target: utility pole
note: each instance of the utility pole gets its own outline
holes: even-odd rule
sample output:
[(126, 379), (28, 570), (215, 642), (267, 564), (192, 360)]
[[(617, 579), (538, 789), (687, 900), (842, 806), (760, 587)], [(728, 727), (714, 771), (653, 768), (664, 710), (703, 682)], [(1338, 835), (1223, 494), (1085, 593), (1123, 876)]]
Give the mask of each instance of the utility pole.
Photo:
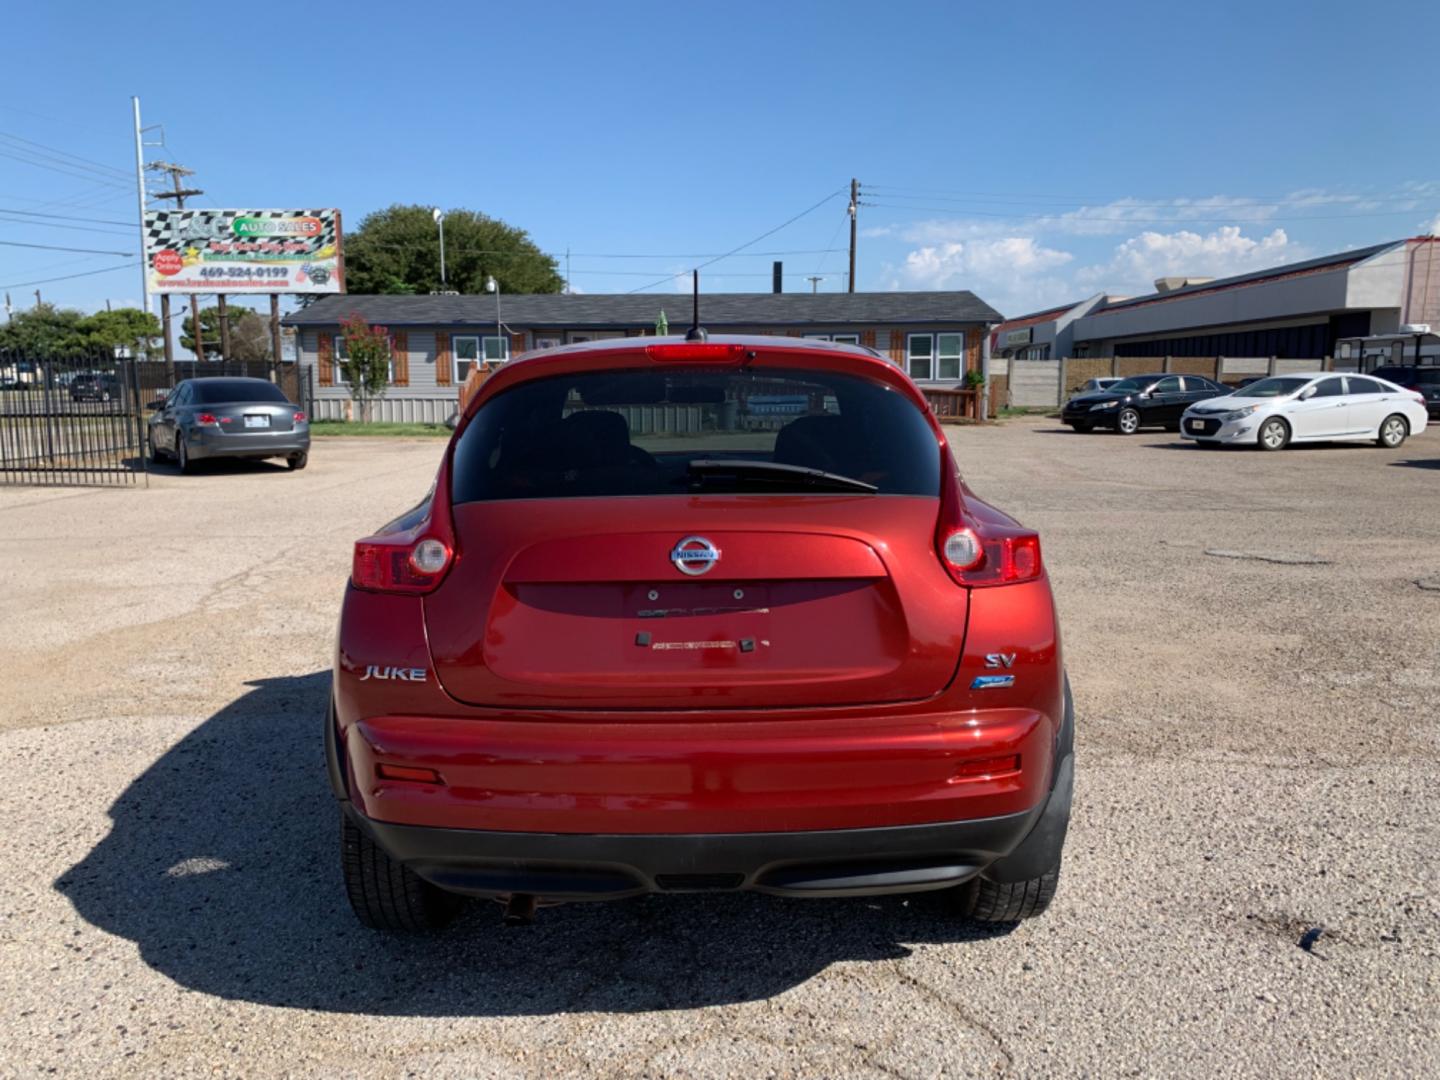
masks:
[(817, 275), (807, 276), (807, 280), (812, 284), (812, 294), (815, 294), (818, 290), (818, 284), (825, 279)]
[[(142, 285), (142, 296), (145, 310), (148, 314), (153, 312), (149, 290), (148, 267), (145, 256), (145, 223), (146, 197), (145, 190), (143, 140), (139, 99), (136, 95), (132, 99), (136, 164), (136, 175), (139, 218)], [(168, 359), (168, 337), (167, 339), (167, 361)]]
[[(175, 199), (177, 209), (184, 209), (185, 198), (204, 194), (202, 189), (182, 188), (181, 177), (193, 175), (193, 171), (176, 164), (164, 162), (154, 162), (144, 167), (155, 171), (170, 173), (173, 191), (167, 192), (157, 192), (154, 197), (158, 199)], [(175, 374), (170, 332), (167, 294), (162, 294), (162, 320), (165, 333), (165, 351), (168, 377), (171, 384), (175, 381)], [(203, 363), (205, 356), (198, 295), (189, 296), (197, 357)]]
[(857, 237), (857, 223), (860, 185), (858, 179), (852, 178), (850, 189), (850, 200), (848, 210), (850, 221), (849, 265), (848, 282), (848, 292), (853, 293), (855, 289), (856, 251)]

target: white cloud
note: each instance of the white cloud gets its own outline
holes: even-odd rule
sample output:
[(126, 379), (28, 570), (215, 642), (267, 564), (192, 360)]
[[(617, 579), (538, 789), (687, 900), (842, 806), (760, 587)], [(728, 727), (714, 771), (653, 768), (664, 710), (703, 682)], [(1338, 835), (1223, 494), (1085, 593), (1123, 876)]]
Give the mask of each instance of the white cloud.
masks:
[(1222, 277), (1249, 272), (1305, 258), (1309, 253), (1291, 241), (1283, 229), (1278, 228), (1257, 239), (1244, 235), (1241, 226), (1224, 226), (1204, 235), (1184, 230), (1168, 233), (1145, 231), (1121, 243), (1107, 263), (1082, 267), (1075, 275), (1076, 282), (1091, 292), (1103, 289), (1129, 294), (1150, 291), (1155, 278), (1165, 276), (1197, 276)]
[(1002, 311), (1026, 310), (1039, 298), (1039, 304), (1068, 300), (1071, 286), (1057, 271), (1074, 260), (1072, 253), (1040, 245), (1034, 238), (1013, 236), (991, 239), (953, 240), (920, 247), (909, 252), (901, 266), (889, 268), (888, 287), (918, 289), (969, 289)]
[(866, 238), (879, 238), (891, 236), (895, 231), (895, 227), (890, 225), (883, 226), (875, 226), (859, 229), (859, 236)]
[(1435, 218), (1427, 225), (1422, 227), (1425, 229), (1425, 235), (1436, 236), (1440, 236), (1440, 214), (1437, 214)]

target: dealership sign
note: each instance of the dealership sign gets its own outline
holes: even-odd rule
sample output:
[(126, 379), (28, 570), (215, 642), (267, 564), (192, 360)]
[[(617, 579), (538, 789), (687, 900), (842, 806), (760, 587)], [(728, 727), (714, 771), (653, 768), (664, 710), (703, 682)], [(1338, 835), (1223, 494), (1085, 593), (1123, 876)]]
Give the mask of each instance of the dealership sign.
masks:
[(153, 293), (340, 293), (344, 291), (340, 214), (338, 210), (241, 210), (188, 209), (145, 211), (145, 253), (148, 290)]
[(1032, 340), (1033, 328), (1027, 328), (1019, 330), (1006, 331), (1004, 343), (1006, 347), (1010, 347), (1030, 344)]

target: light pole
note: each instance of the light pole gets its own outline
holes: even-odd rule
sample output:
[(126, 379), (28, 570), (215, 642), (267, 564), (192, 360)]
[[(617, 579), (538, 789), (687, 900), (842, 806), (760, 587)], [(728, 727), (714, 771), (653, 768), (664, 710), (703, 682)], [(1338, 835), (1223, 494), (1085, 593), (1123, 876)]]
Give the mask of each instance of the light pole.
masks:
[(508, 350), (505, 346), (505, 341), (502, 328), (500, 291), (496, 280), (493, 275), (489, 275), (486, 280), (485, 287), (487, 291), (495, 294), (496, 302), (496, 326), (497, 346), (501, 354), (499, 358), (502, 362), (508, 359)]
[(437, 207), (432, 209), (432, 217), (437, 225), (439, 232), (440, 274), (442, 291), (447, 288), (446, 276), (443, 222), (445, 213)]

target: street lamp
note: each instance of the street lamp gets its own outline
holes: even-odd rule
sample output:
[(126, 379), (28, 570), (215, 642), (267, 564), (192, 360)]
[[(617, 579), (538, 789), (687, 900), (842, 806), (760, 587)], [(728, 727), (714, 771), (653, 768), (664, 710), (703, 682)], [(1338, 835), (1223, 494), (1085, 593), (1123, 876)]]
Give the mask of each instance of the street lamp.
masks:
[(505, 346), (502, 328), (500, 291), (496, 280), (493, 275), (488, 275), (485, 284), (486, 291), (495, 294), (496, 302), (496, 327), (497, 347), (501, 354), (499, 358), (502, 362), (508, 359), (508, 350)]
[(437, 225), (439, 232), (440, 272), (442, 291), (446, 288), (446, 274), (443, 225), (444, 213), (439, 207), (432, 208), (432, 217)]

